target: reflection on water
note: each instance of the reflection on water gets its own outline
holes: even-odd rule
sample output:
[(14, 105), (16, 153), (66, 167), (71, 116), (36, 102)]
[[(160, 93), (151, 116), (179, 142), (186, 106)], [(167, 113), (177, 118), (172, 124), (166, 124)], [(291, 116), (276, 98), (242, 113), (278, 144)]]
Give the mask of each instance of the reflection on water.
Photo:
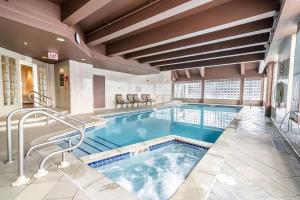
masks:
[(180, 124), (182, 124), (186, 126), (193, 126), (207, 128), (218, 128), (225, 129), (233, 119), (236, 115), (236, 113), (234, 112), (228, 112), (216, 110), (193, 110), (189, 109), (175, 108), (174, 111), (174, 122)]
[(84, 143), (73, 153), (78, 156), (89, 155), (87, 154), (110, 150), (116, 148), (116, 146), (121, 147), (153, 139), (170, 135), (174, 135), (212, 143), (214, 143), (239, 110), (241, 108), (235, 107), (196, 105), (185, 105), (187, 104), (176, 107), (161, 109), (154, 111), (143, 112), (139, 113), (108, 118), (108, 122), (106, 126), (102, 128), (96, 129), (86, 134), (89, 139), (84, 138)]

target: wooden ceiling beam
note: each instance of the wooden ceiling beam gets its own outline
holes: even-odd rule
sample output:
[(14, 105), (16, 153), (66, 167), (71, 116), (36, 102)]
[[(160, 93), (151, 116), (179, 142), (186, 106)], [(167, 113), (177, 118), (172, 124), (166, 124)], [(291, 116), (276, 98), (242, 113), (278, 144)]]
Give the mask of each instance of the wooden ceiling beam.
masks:
[(106, 50), (107, 55), (124, 55), (124, 54), (149, 48), (174, 42), (197, 36), (206, 34), (225, 29), (271, 17), (275, 15), (278, 5), (276, 1), (272, 0), (263, 0), (265, 1), (257, 0), (232, 0), (228, 2), (211, 8), (184, 18), (166, 24), (141, 33), (130, 36), (118, 41), (113, 42), (108, 44)]
[(100, 27), (99, 29), (87, 35), (86, 40), (87, 40), (87, 44), (91, 46), (95, 46), (100, 44), (127, 34), (166, 19), (182, 13), (192, 9), (208, 3), (212, 1), (212, 0), (161, 0), (159, 1), (155, 1), (144, 8), (137, 11), (127, 16), (122, 19), (103, 28)]
[(151, 63), (151, 66), (161, 66), (177, 64), (193, 62), (198, 61), (214, 59), (221, 58), (230, 57), (240, 55), (245, 55), (249, 54), (262, 53), (266, 51), (265, 47), (263, 45), (259, 45), (259, 46), (248, 47), (244, 48), (231, 50), (218, 52), (214, 53), (205, 54), (194, 56), (181, 58), (163, 61), (162, 61)]
[(186, 49), (178, 51), (152, 56), (139, 59), (139, 62), (144, 63), (151, 63), (176, 59), (188, 57), (205, 54), (218, 52), (244, 48), (252, 46), (263, 45), (269, 40), (269, 33), (262, 33), (264, 34), (237, 39), (227, 41), (208, 45)]
[(241, 63), (240, 66), (240, 72), (241, 76), (244, 76), (246, 71), (246, 68), (245, 63)]
[(173, 71), (174, 75), (176, 79), (177, 81), (179, 77), (178, 78), (178, 74), (177, 71)]
[(205, 67), (200, 67), (199, 69), (200, 75), (203, 79), (205, 76)]
[(192, 78), (191, 77), (190, 73), (188, 69), (187, 70), (186, 68), (185, 73), (188, 79)]
[(240, 56), (225, 58), (210, 60), (188, 63), (173, 65), (162, 66), (158, 68), (162, 71), (167, 71), (174, 70), (187, 69), (201, 67), (203, 66), (204, 67), (224, 65), (233, 64), (238, 64), (242, 62), (251, 62), (263, 60), (265, 55), (264, 53), (258, 53), (260, 54), (256, 54)]
[(102, 1), (96, 0), (67, 0), (62, 4), (61, 9), (61, 18), (62, 22), (70, 26), (72, 26), (76, 24), (85, 18), (99, 9), (103, 7), (112, 1), (113, 0), (100, 0)]
[(126, 54), (125, 55), (125, 59), (135, 59), (171, 52), (200, 46), (202, 46), (222, 42), (234, 39), (241, 38), (253, 35), (257, 35), (263, 33), (270, 32), (273, 25), (273, 17), (265, 19), (245, 24), (230, 28), (202, 35), (174, 42), (167, 44), (138, 51)]

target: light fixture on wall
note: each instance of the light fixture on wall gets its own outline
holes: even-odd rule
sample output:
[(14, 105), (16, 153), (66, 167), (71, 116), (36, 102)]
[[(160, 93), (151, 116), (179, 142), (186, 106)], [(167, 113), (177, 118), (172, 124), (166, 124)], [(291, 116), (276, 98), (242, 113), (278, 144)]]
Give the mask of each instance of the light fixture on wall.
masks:
[(29, 44), (25, 41), (24, 40), (24, 45), (27, 46)]
[(63, 74), (64, 73), (64, 69), (62, 68), (60, 68), (59, 71), (60, 74)]
[(80, 35), (77, 33), (75, 33), (75, 40), (78, 45), (80, 44), (81, 40)]
[(47, 59), (49, 57), (46, 56), (42, 56), (42, 59)]

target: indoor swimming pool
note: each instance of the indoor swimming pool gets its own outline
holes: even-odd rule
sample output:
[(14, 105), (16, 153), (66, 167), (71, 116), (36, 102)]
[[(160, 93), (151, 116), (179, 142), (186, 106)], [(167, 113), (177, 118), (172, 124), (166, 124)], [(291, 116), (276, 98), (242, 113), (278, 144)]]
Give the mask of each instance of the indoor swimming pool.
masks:
[(124, 114), (105, 117), (108, 121), (106, 126), (102, 128), (92, 130), (87, 132), (84, 140), (80, 147), (74, 150), (74, 154), (79, 157), (97, 153), (129, 145), (134, 144), (169, 135), (175, 135), (211, 143), (215, 142), (222, 132), (228, 125), (240, 110), (240, 107), (232, 106), (217, 106), (198, 104), (183, 104), (178, 106), (145, 111), (141, 112)]

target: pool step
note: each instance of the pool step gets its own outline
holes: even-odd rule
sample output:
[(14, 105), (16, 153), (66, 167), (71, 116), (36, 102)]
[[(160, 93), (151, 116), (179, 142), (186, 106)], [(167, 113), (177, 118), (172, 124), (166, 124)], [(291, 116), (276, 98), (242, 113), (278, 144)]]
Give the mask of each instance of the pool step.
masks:
[(97, 147), (99, 150), (100, 151), (102, 151), (111, 150), (112, 148), (104, 144), (103, 144), (100, 142), (89, 137), (86, 137), (85, 140), (86, 142), (92, 145)]
[(117, 144), (105, 139), (105, 138), (98, 136), (95, 137), (99, 139), (103, 141), (101, 142), (107, 143), (113, 146), (112, 148), (117, 148), (121, 147), (121, 146)]
[[(77, 149), (73, 150), (73, 153), (77, 156), (79, 157), (88, 155), (101, 152), (111, 150), (120, 147), (120, 146), (103, 138), (99, 136), (94, 137), (96, 138), (89, 137), (91, 136), (86, 136), (83, 141), (81, 145)], [(68, 143), (69, 142), (65, 141), (60, 144), (61, 147), (66, 148), (68, 145)], [(73, 141), (76, 140), (77, 143), (79, 140), (79, 138), (74, 138)]]

